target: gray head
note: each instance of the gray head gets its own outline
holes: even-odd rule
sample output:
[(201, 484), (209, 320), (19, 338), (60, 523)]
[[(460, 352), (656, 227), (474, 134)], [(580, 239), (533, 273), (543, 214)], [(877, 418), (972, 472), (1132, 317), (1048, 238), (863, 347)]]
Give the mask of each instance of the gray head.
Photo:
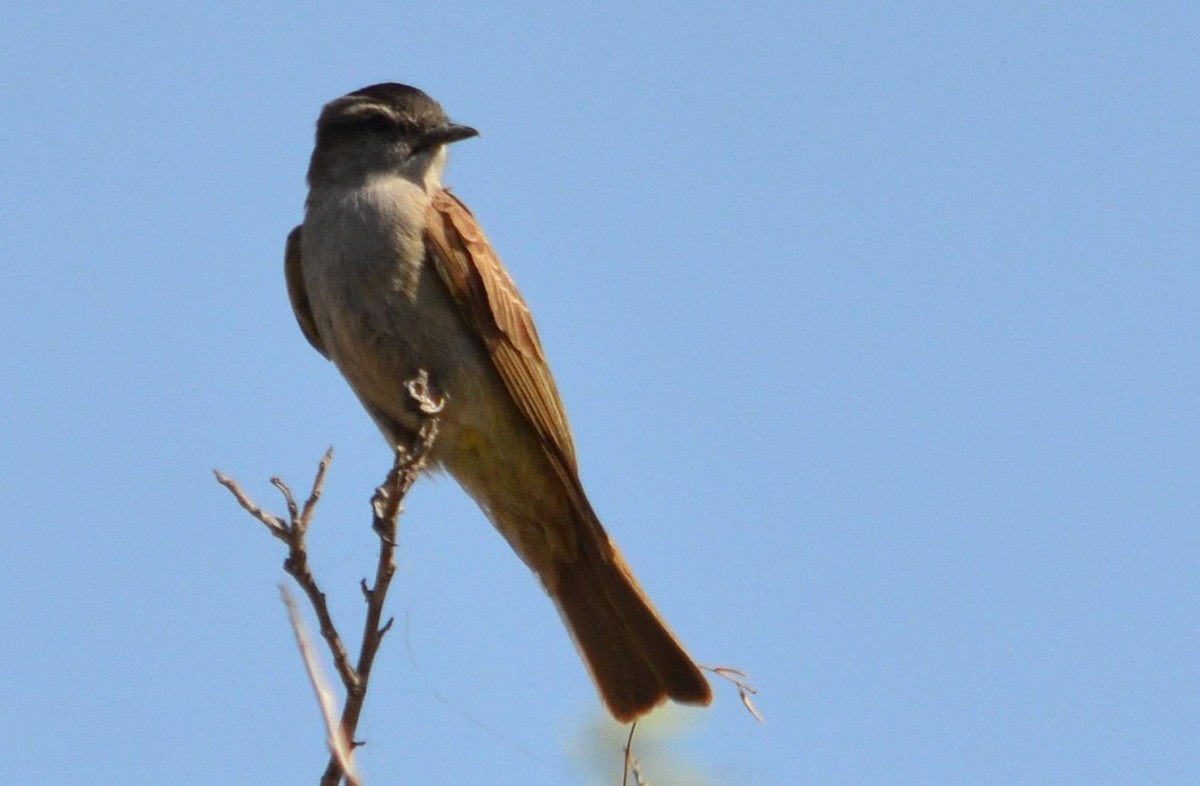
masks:
[(317, 122), (316, 141), (307, 177), (311, 186), (325, 183), (352, 184), (360, 182), (370, 175), (390, 171), (421, 183), (432, 168), (435, 179), (439, 178), (445, 159), (444, 145), (478, 135), (476, 129), (450, 122), (439, 104), (419, 89), (396, 83), (381, 83), (350, 93), (325, 105)]

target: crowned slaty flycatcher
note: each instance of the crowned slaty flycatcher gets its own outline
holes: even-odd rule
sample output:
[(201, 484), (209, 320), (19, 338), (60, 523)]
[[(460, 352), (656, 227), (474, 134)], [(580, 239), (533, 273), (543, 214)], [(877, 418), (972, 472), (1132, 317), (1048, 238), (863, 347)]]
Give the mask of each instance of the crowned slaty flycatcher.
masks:
[(667, 699), (703, 706), (711, 702), (710, 685), (656, 612), (590, 506), (580, 481), (569, 425), (528, 308), (469, 210), (441, 185), (449, 144), (477, 135), (475, 129), (450, 122), (439, 104), (416, 88), (388, 82), (356, 91), (326, 104), (320, 115), (307, 179), (309, 187), (304, 220), (286, 239), (286, 280), (295, 315), (306, 338), (323, 355), (333, 361), (392, 446), (409, 443), (422, 421), (406, 391), (406, 383), (426, 371), (430, 386), (445, 402), (430, 458), (434, 466), (446, 469), (477, 503), (541, 583), (558, 608), (608, 709), (621, 722), (635, 719)]

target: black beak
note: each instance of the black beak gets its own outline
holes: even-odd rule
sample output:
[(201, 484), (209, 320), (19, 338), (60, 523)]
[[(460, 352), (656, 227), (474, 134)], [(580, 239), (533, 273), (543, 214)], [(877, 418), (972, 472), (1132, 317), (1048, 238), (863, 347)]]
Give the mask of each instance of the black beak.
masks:
[(425, 132), (421, 135), (415, 147), (418, 150), (426, 149), (435, 145), (442, 145), (452, 143), (480, 135), (477, 130), (468, 126), (450, 123), (444, 125)]

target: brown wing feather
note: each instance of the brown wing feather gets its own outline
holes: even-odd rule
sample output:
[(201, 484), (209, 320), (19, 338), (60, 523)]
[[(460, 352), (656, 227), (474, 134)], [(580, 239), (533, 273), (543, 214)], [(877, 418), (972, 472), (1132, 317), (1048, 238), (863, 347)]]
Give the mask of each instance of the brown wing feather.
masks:
[(325, 357), (330, 358), (319, 333), (314, 319), (304, 283), (300, 242), (302, 227), (298, 226), (288, 235), (285, 252), (285, 277), (290, 301), (300, 329), (310, 344)]
[(426, 250), (469, 326), (477, 332), (518, 408), (541, 436), (546, 452), (578, 511), (579, 547), (573, 559), (563, 561), (542, 577), (549, 593), (553, 596), (610, 710), (618, 720), (632, 721), (669, 697), (685, 703), (708, 705), (712, 694), (702, 674), (653, 608), (589, 506), (579, 482), (569, 427), (528, 308), (468, 209), (452, 195), (443, 191), (433, 197), (427, 223)]
[(569, 425), (555, 384), (547, 364), (529, 309), (468, 208), (447, 190), (434, 194), (427, 221), (427, 251), (467, 321), (481, 336), (500, 375), (520, 410), (541, 435), (545, 444), (573, 487), (578, 488), (576, 460)]

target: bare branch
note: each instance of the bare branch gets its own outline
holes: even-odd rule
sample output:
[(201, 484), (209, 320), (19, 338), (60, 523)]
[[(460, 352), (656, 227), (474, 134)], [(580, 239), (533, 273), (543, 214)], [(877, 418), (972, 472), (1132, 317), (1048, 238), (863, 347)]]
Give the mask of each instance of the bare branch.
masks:
[(391, 629), (395, 619), (382, 620), (387, 592), (396, 570), (395, 555), (398, 519), (403, 509), (403, 500), (422, 472), (437, 435), (444, 400), (432, 391), (427, 374), (423, 370), (405, 388), (422, 422), (411, 446), (396, 445), (393, 466), (371, 499), (372, 527), (381, 541), (373, 585), (363, 579), (360, 587), (367, 605), (362, 642), (356, 665), (352, 661), (334, 624), (324, 595), (310, 569), (305, 537), (323, 491), (326, 475), (332, 460), (333, 448), (328, 449), (320, 462), (309, 495), (301, 507), (287, 483), (277, 477), (270, 480), (283, 496), (289, 519), (269, 514), (256, 505), (236, 482), (214, 469), (217, 481), (231, 492), (241, 507), (266, 526), (270, 533), (288, 545), (288, 554), (283, 567), (305, 593), (313, 609), (346, 693), (346, 703), (335, 725), (331, 691), (321, 683), (312, 648), (290, 598), (285, 596), (297, 638), (329, 732), (331, 757), (321, 779), (322, 786), (335, 786), (345, 778), (347, 786), (358, 786), (359, 780), (352, 772), (352, 749), (358, 745), (354, 738), (365, 700), (373, 662), (385, 636)]
[(316, 695), (327, 735), (327, 743), (332, 755), (336, 759), (348, 786), (359, 786), (360, 780), (352, 761), (353, 747), (341, 732), (338, 723), (335, 696), (320, 667), (319, 661), (296, 603), (284, 584), (280, 583), (279, 587), (309, 678)]
[[(382, 623), (386, 596), (396, 569), (395, 552), (399, 516), (403, 508), (403, 499), (419, 477), (437, 435), (439, 415), (443, 404), (429, 393), (425, 371), (416, 380), (408, 384), (408, 390), (424, 419), (411, 448), (397, 446), (393, 465), (383, 484), (377, 487), (371, 501), (373, 516), (372, 527), (381, 541), (374, 582), (369, 587), (365, 579), (359, 584), (368, 606), (364, 626), (362, 644), (356, 670), (360, 682), (355, 690), (348, 690), (340, 728), (352, 740), (360, 717), (374, 660), (385, 636), (393, 626), (394, 618)], [(336, 786), (338, 765), (332, 756), (322, 780), (322, 786)]]

